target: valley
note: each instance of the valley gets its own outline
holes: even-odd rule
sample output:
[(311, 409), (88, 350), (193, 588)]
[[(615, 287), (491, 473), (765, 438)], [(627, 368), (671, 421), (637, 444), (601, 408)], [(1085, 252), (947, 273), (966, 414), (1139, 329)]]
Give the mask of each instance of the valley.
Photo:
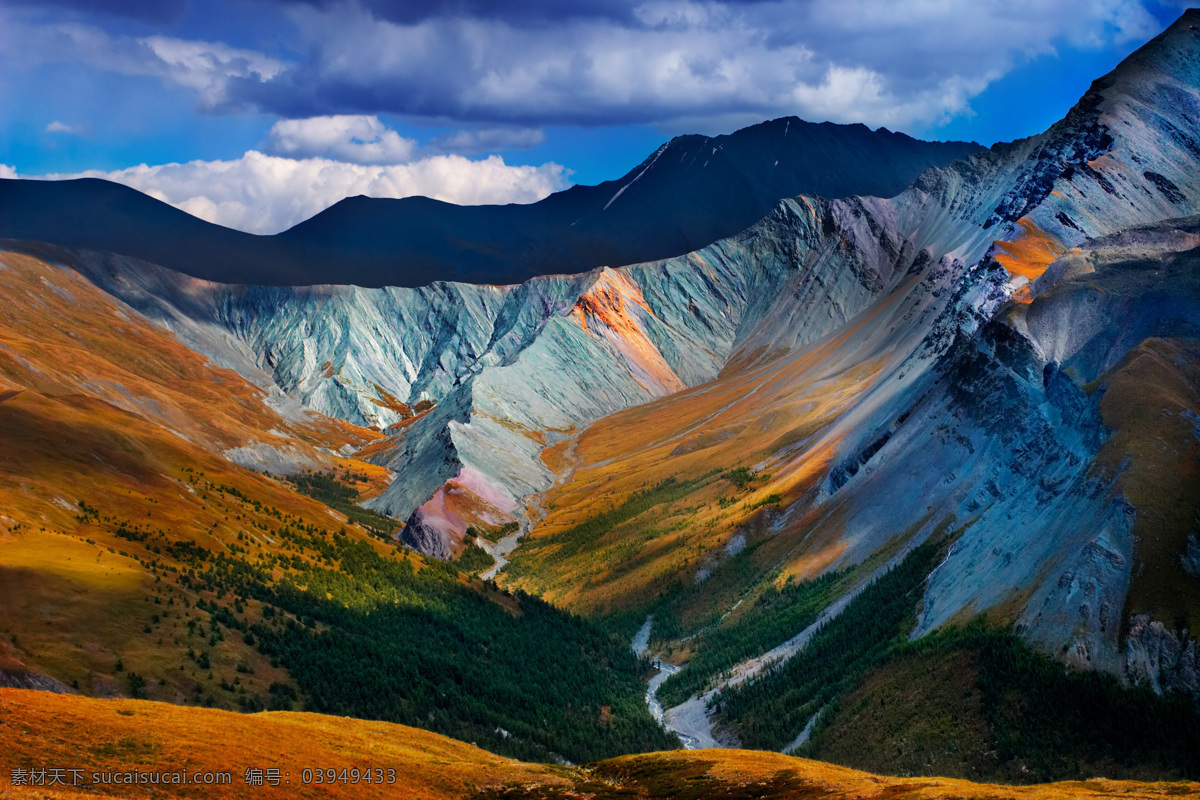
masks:
[[(331, 496), (360, 500), (382, 491), (394, 477), (383, 468), (335, 453), (380, 440), (377, 432), (318, 416), (181, 346), (175, 338), (88, 282), (75, 270), (51, 262), (53, 251), (30, 252), (0, 252), (7, 303), (0, 324), (0, 379), (3, 383), (0, 545), (0, 684), (106, 697), (128, 696), (248, 711), (303, 705), (326, 712), (414, 722), (525, 757), (585, 759), (671, 745), (641, 704), (640, 666), (628, 651), (593, 629), (536, 599), (467, 578), (457, 568), (400, 548), (390, 536), (399, 523)], [(532, 677), (545, 687), (545, 707), (518, 687)], [(551, 707), (565, 737), (539, 724)], [(53, 287), (44, 301), (28, 302), (31, 288)], [(486, 666), (471, 654), (491, 648)]]
[[(68, 228), (60, 235), (0, 240), (0, 687), (0, 733), (21, 759), (65, 758), (54, 737), (73, 716), (104, 719), (89, 765), (161, 763), (197, 730), (226, 726), (237, 734), (204, 750), (206, 764), (246, 758), (252, 739), (275, 727), (308, 758), (348, 764), (377, 746), (388, 763), (417, 764), (407, 791), (426, 797), (995, 796), (1064, 797), (1189, 795), (1200, 767), (1200, 217), (1200, 12), (1192, 10), (1102, 77), (1045, 133), (986, 149), (952, 143), (928, 147), (856, 126), (810, 126), (766, 123), (721, 138), (672, 138), (618, 185), (569, 190), (533, 206), (480, 207), (388, 225), (400, 202), (352, 199), (247, 251), (260, 273), (217, 257), (243, 234), (205, 232), (203, 249), (162, 256), (180, 218), (137, 200), (117, 206), (150, 231), (137, 248), (99, 237), (88, 183), (76, 206), (86, 225), (25, 205), (14, 232)], [(821, 188), (810, 168), (815, 142), (868, 154)], [(679, 185), (695, 195), (687, 232), (646, 210)], [(286, 241), (308, 241), (305, 280), (277, 281)], [(700, 145), (722, 155), (719, 180), (686, 159)], [(587, 209), (580, 232), (554, 234), (560, 208)], [(421, 280), (350, 279), (407, 263)], [(722, 197), (731, 169), (754, 190), (741, 200)], [(44, 732), (27, 745), (13, 731), (35, 718)]]

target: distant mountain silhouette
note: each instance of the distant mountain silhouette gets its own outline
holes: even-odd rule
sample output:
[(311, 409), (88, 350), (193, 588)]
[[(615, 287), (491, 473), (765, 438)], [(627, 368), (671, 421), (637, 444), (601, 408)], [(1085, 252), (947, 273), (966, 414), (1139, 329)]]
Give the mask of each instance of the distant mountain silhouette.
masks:
[(508, 284), (539, 274), (583, 272), (602, 265), (615, 266), (681, 255), (745, 229), (771, 210), (781, 198), (807, 193), (833, 198), (854, 195), (894, 196), (931, 166), (942, 166), (983, 149), (974, 143), (929, 143), (881, 128), (875, 132), (863, 125), (813, 124), (792, 117), (766, 122), (718, 138), (692, 135), (673, 138), (623, 178), (593, 186), (576, 186), (529, 205), (459, 206), (422, 197), (398, 199), (348, 198), (289, 230), (273, 236), (257, 236), (210, 224), (122, 185), (95, 179), (64, 181), (0, 180), (0, 238), (31, 240), (117, 252), (218, 282), (275, 285), (339, 284), (417, 286), (440, 280)]

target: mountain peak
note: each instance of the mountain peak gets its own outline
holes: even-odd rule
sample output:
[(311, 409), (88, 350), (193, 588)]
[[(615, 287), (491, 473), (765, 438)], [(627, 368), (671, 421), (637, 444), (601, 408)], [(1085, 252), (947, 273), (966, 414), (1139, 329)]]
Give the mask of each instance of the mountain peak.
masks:
[(1111, 72), (1093, 83), (1093, 88), (1102, 91), (1111, 87), (1128, 90), (1145, 81), (1151, 71), (1194, 85), (1200, 80), (1200, 9), (1188, 9), (1164, 31), (1128, 56)]

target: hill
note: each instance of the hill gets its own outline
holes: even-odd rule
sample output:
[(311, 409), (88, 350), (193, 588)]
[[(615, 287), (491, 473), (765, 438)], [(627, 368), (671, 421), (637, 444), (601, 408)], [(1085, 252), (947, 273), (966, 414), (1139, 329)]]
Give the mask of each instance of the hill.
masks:
[[(1022, 800), (1119, 797), (1135, 800), (1200, 795), (1199, 784), (1178, 782), (1145, 784), (1104, 780), (1023, 787), (998, 786), (938, 778), (888, 778), (782, 755), (730, 750), (665, 753), (624, 757), (583, 767), (548, 767), (499, 758), (472, 746), (417, 729), (310, 714), (276, 712), (242, 715), (141, 701), (105, 701), (0, 688), (0, 783), (7, 798), (147, 797), (243, 797), (256, 792), (284, 791), (289, 797), (401, 797), (434, 800), (453, 798), (630, 798), (831, 798), (892, 799), (1012, 797)], [(71, 783), (77, 769), (80, 782), (92, 783), (94, 774), (178, 773), (230, 776), (226, 785), (103, 785), (71, 787), (9, 785), (15, 770), (45, 770)], [(246, 783), (247, 769), (277, 770), (279, 786), (250, 787)], [(333, 785), (317, 783), (318, 771), (335, 777)], [(369, 769), (371, 781), (361, 778)]]
[[(716, 376), (600, 419), (544, 458), (557, 474), (528, 505), (536, 522), (500, 578), (631, 635), (641, 627), (651, 651), (681, 668), (660, 684), (667, 724), (690, 741), (810, 752), (858, 766), (899, 769), (913, 756), (905, 727), (940, 705), (935, 680), (896, 688), (905, 643), (979, 623), (1002, 630), (1097, 684), (1042, 700), (1012, 688), (1020, 708), (1056, 707), (1055, 719), (1090, 719), (1075, 726), (1032, 725), (1048, 737), (1037, 769), (1013, 747), (999, 751), (1041, 775), (1072, 776), (1137, 752), (1107, 737), (1122, 730), (1088, 713), (1126, 721), (1126, 733), (1168, 716), (1156, 703), (1179, 703), (1179, 741), (1195, 742), (1197, 681), (1194, 638), (1200, 595), (1192, 553), (1200, 502), (1197, 494), (1200, 332), (1197, 140), (1200, 17), (1194, 10), (1095, 84), (1063, 120), (1042, 134), (925, 174), (911, 190), (887, 201), (798, 199), (743, 235), (693, 255), (696, 264), (739, 264), (741, 274), (783, 273), (743, 308)], [(1002, 740), (1017, 727), (1002, 702), (988, 706), (973, 733), (946, 736), (938, 742)], [(850, 706), (888, 701), (891, 691), (903, 700), (887, 710)], [(960, 685), (965, 695), (987, 691), (982, 678)], [(963, 646), (954, 656), (977, 665), (978, 650)], [(1194, 744), (1175, 763), (1196, 770)]]

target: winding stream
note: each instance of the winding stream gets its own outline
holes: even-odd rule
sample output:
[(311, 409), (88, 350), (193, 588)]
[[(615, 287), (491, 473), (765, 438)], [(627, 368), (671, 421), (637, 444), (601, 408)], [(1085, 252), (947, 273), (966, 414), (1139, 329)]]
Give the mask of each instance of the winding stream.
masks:
[[(679, 672), (682, 668), (655, 658), (655, 665), (659, 671), (649, 681), (645, 697), (648, 708), (653, 717), (678, 737), (686, 749), (693, 750), (720, 746), (709, 737), (693, 736), (692, 725), (681, 725), (676, 721), (674, 712), (684, 708), (687, 704), (671, 711), (670, 716), (657, 696), (658, 688), (671, 676)], [(649, 654), (649, 638), (653, 623), (653, 615), (649, 615), (631, 642), (634, 653), (640, 657)], [(703, 727), (708, 727), (706, 710), (700, 705), (700, 715), (704, 718)], [(687, 716), (689, 722), (695, 722), (693, 713)]]
[(481, 580), (493, 580), (509, 562), (507, 556), (511, 555), (516, 548), (525, 532), (521, 529), (514, 533), (504, 537), (494, 544), (482, 539), (477, 540), (480, 546), (494, 558), (495, 564), (480, 575)]

